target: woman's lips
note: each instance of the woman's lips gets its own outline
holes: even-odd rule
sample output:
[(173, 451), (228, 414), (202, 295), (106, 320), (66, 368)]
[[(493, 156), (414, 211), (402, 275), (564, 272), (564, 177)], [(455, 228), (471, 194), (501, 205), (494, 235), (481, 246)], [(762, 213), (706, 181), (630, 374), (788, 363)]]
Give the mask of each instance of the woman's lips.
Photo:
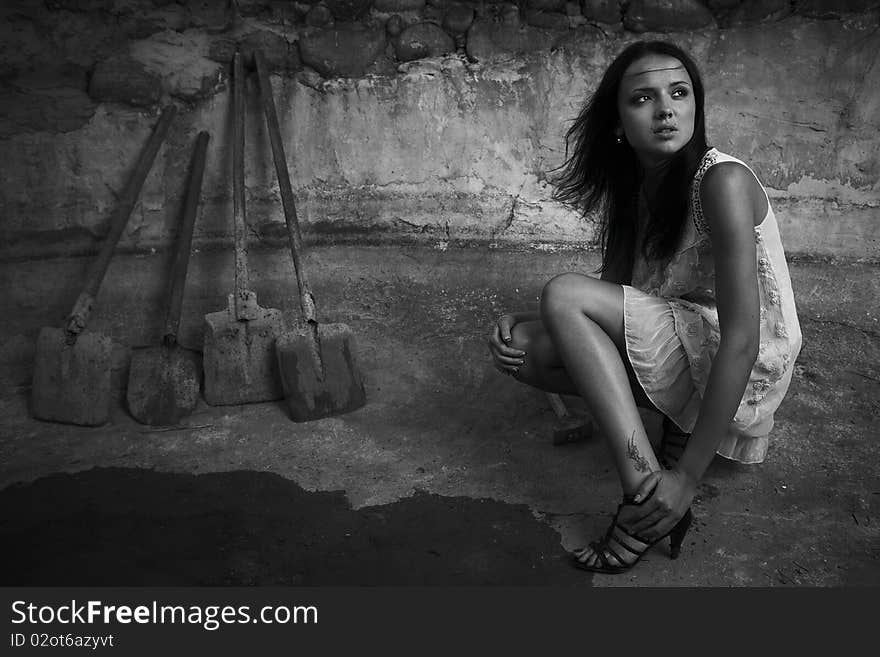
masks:
[(664, 127), (653, 130), (653, 134), (660, 139), (668, 140), (674, 138), (678, 131), (677, 128), (671, 127)]

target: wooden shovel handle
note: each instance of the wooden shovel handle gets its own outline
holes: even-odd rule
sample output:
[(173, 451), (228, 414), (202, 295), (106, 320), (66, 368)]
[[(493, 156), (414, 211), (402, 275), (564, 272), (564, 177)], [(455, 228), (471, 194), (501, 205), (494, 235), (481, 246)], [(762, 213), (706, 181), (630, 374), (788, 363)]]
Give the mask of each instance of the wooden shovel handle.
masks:
[(96, 259), (92, 262), (87, 275), (87, 281), (70, 314), (66, 328), (68, 344), (74, 342), (77, 336), (85, 327), (93, 303), (114, 251), (141, 191), (143, 184), (151, 169), (158, 151), (165, 139), (176, 112), (175, 105), (169, 105), (163, 111), (145, 148), (140, 155), (133, 172), (127, 183), (110, 219), (110, 230)]
[(566, 419), (569, 415), (568, 411), (560, 395), (556, 393), (546, 392), (546, 397), (558, 419), (561, 420)]
[(249, 289), (249, 276), (247, 258), (247, 229), (245, 205), (244, 156), (245, 136), (245, 80), (241, 53), (237, 51), (234, 55), (233, 62), (233, 193), (235, 274), (234, 279), (234, 298), (236, 318), (240, 320), (251, 319), (248, 307)]
[(182, 302), (194, 228), (204, 172), (209, 135), (206, 131), (201, 131), (197, 138), (191, 171), (187, 186), (183, 217), (179, 231), (177, 247), (174, 258), (168, 296), (168, 306), (166, 314), (163, 342), (172, 347), (176, 342), (182, 307)]
[(316, 306), (301, 259), (302, 249), (302, 239), (285, 155), (270, 81), (264, 57), (260, 49), (256, 49), (254, 54), (261, 99), (266, 120), (286, 223), (300, 297), (300, 303), (304, 319), (310, 323), (316, 323)]

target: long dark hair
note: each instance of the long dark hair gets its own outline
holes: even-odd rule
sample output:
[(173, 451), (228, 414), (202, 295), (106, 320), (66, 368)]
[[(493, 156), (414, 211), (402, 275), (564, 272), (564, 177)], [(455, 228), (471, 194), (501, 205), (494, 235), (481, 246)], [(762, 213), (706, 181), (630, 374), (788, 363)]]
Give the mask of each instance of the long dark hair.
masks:
[(585, 215), (595, 210), (600, 214), (598, 237), (602, 253), (602, 264), (599, 270), (605, 278), (622, 282), (630, 282), (633, 265), (636, 235), (637, 197), (641, 174), (635, 152), (627, 142), (617, 143), (615, 130), (619, 124), (617, 98), (622, 77), (632, 62), (646, 55), (656, 54), (674, 57), (682, 63), (691, 78), (695, 104), (694, 132), (689, 142), (676, 154), (661, 183), (655, 202), (650, 208), (650, 219), (641, 248), (646, 258), (661, 260), (671, 257), (680, 238), (687, 214), (691, 181), (708, 146), (705, 133), (704, 88), (697, 66), (688, 54), (672, 43), (661, 41), (638, 41), (625, 48), (608, 67), (596, 91), (588, 100), (566, 134), (566, 159), (554, 179), (556, 186), (554, 198), (576, 208)]

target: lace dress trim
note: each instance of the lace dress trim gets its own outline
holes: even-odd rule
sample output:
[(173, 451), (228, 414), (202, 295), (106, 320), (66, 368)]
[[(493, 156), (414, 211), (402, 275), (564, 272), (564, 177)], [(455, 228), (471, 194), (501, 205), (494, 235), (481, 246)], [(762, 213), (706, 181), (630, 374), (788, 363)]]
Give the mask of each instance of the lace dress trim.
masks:
[(700, 198), (700, 186), (702, 178), (708, 169), (718, 162), (719, 153), (716, 149), (712, 148), (705, 154), (701, 163), (694, 177), (691, 188), (691, 206), (693, 214), (693, 221), (697, 231), (700, 235), (709, 234), (709, 227), (704, 218)]

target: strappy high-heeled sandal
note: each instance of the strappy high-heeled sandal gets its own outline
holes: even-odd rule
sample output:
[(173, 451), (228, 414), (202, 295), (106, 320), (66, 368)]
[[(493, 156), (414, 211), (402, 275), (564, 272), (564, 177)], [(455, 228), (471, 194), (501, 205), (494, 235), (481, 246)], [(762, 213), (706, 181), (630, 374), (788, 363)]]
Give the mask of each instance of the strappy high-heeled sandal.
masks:
[(662, 436), (658, 456), (658, 460), (665, 469), (671, 469), (675, 467), (683, 454), (691, 434), (683, 431), (667, 416), (664, 416), (662, 424)]
[[(582, 559), (589, 548), (581, 548), (572, 554), (573, 566), (583, 570), (605, 574), (617, 574), (625, 572), (635, 566), (649, 549), (667, 537), (670, 539), (670, 558), (675, 560), (679, 556), (682, 544), (693, 520), (693, 516), (690, 507), (674, 527), (665, 535), (653, 541), (646, 540), (627, 531), (618, 521), (623, 506), (644, 504), (644, 501), (636, 504), (631, 496), (625, 496), (623, 501), (619, 506), (605, 535), (601, 540), (592, 542), (589, 546), (595, 559), (591, 565)], [(626, 560), (625, 552), (635, 557), (632, 561)]]

